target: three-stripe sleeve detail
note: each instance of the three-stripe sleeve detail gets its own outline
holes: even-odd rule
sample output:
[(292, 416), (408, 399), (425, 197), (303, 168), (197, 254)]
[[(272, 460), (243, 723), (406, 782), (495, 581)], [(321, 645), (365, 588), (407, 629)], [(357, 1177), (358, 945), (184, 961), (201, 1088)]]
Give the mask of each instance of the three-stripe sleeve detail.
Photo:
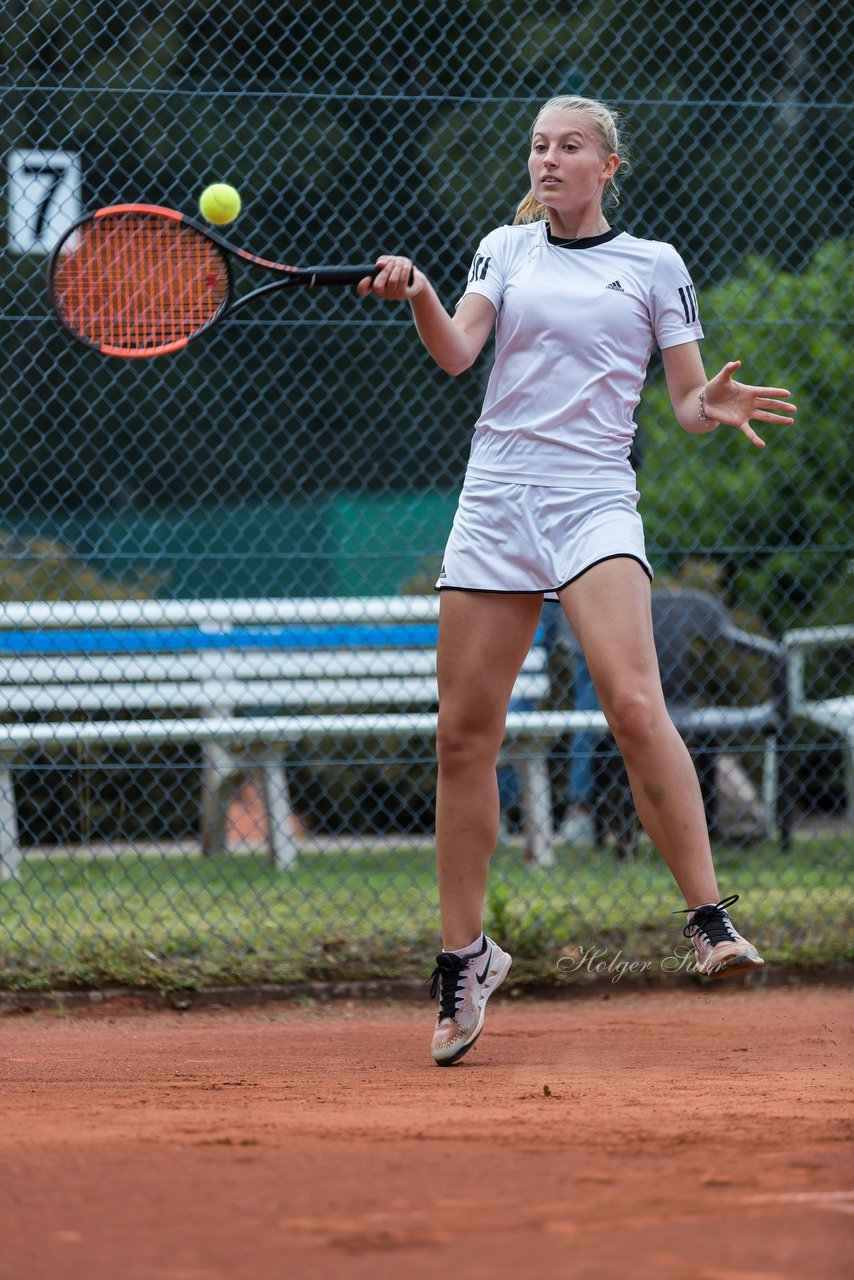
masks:
[(692, 285), (679, 287), (678, 291), (682, 305), (686, 323), (692, 324), (697, 321), (698, 314), (695, 291)]

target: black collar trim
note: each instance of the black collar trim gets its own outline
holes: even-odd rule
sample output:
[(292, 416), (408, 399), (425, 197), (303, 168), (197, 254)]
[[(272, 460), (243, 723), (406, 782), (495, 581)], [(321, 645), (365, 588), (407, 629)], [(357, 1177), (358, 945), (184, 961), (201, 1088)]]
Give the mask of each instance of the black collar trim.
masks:
[(581, 250), (595, 247), (608, 242), (623, 233), (617, 228), (611, 228), (600, 235), (576, 239), (565, 239), (554, 237), (546, 225), (546, 234), (548, 242), (556, 247), (574, 250)]

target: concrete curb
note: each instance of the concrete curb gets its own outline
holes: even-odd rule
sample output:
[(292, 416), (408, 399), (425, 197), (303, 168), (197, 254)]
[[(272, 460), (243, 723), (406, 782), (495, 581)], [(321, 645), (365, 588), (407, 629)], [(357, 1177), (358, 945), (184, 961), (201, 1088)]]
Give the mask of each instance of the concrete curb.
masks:
[(120, 1002), (144, 1009), (168, 1009), (185, 1012), (195, 1009), (236, 1008), (299, 1000), (326, 1002), (345, 1000), (379, 1000), (412, 1001), (426, 992), (425, 983), (417, 980), (379, 980), (375, 981), (330, 983), (324, 982), (309, 982), (289, 984), (259, 984), (244, 986), (207, 988), (202, 990), (176, 989), (166, 993), (144, 988), (115, 988), (87, 991), (0, 992), (0, 1014), (24, 1013), (47, 1009), (84, 1010)]
[[(177, 989), (165, 993), (145, 988), (112, 988), (88, 991), (0, 992), (0, 1016), (59, 1010), (76, 1011), (93, 1010), (112, 1005), (152, 1010), (171, 1010), (183, 1013), (195, 1010), (240, 1008), (298, 1001), (325, 1003), (344, 1001), (418, 1003), (427, 1001), (427, 983), (421, 979), (312, 982), (205, 988), (201, 990)], [(613, 998), (657, 990), (672, 989), (761, 990), (811, 986), (854, 987), (854, 969), (850, 966), (810, 970), (776, 966), (723, 983), (710, 983), (689, 974), (670, 974), (665, 982), (637, 980), (619, 983), (603, 978), (554, 986), (511, 986), (496, 998), (561, 1000), (579, 998)]]

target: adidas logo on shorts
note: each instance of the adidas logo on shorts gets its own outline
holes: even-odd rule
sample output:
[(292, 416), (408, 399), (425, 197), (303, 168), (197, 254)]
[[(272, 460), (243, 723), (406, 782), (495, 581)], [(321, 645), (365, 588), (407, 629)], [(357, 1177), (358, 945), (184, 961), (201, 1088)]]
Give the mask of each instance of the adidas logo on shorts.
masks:
[(606, 285), (606, 289), (621, 292), (625, 292), (618, 279)]

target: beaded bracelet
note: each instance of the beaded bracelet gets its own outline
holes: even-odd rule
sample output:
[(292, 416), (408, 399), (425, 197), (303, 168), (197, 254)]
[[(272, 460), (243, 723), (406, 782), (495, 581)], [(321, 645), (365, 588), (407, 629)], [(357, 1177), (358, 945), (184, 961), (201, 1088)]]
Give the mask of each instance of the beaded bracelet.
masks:
[(711, 420), (706, 413), (705, 408), (705, 397), (706, 387), (704, 386), (699, 390), (698, 395), (699, 404), (698, 417), (703, 426), (708, 427)]

